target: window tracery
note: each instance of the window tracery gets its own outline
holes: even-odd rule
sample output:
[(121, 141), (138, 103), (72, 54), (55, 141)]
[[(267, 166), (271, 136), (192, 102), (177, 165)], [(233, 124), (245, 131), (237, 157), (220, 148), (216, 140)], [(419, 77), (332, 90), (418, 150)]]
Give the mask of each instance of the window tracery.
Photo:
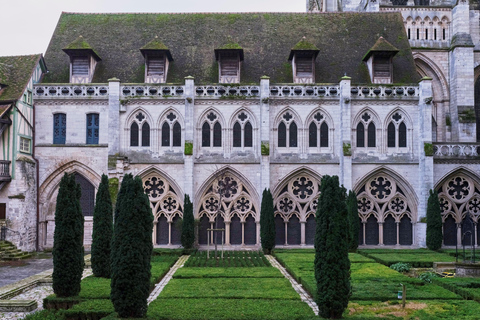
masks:
[[(413, 228), (412, 223), (416, 221), (414, 205), (403, 190), (394, 179), (384, 174), (380, 174), (371, 178), (361, 187), (357, 193), (357, 199), (359, 216), (362, 223), (360, 235), (364, 238), (359, 240), (359, 244), (374, 245), (380, 244), (389, 245), (409, 245), (413, 244)], [(383, 232), (379, 232), (381, 227)], [(379, 235), (383, 234), (383, 238)]]
[(251, 122), (250, 115), (243, 111), (239, 113), (233, 126), (233, 147), (239, 147), (244, 148), (253, 146), (253, 128)]
[(401, 112), (396, 112), (390, 117), (390, 121), (387, 127), (387, 148), (407, 148), (407, 127), (405, 123), (405, 117)]
[(206, 116), (203, 123), (201, 130), (202, 143), (202, 147), (222, 147), (222, 127), (220, 123), (220, 120), (218, 116), (215, 111), (210, 111)]
[(135, 115), (132, 122), (130, 126), (130, 146), (135, 147), (140, 145), (141, 142), (141, 147), (150, 146), (150, 126), (146, 118), (146, 117), (142, 111), (138, 111)]
[(310, 123), (309, 128), (309, 148), (327, 148), (329, 145), (329, 127), (326, 120), (326, 116), (322, 112), (318, 111), (314, 115)]
[[(252, 245), (257, 244), (256, 237), (257, 227), (256, 229), (257, 211), (252, 196), (242, 181), (230, 173), (222, 173), (212, 183), (201, 198), (198, 216), (200, 220), (199, 240), (200, 244), (207, 244), (207, 228), (225, 228), (225, 238), (226, 244), (241, 244)], [(213, 239), (213, 233), (209, 239)]]
[(143, 184), (144, 190), (147, 195), (148, 196), (154, 217), (154, 243), (161, 245), (180, 244), (181, 220), (183, 217), (183, 202), (175, 190), (167, 180), (158, 174), (154, 173), (149, 175), (143, 179)]
[(161, 121), (162, 125), (161, 126), (161, 147), (167, 148), (171, 149), (175, 147), (181, 147), (182, 132), (179, 116), (173, 111), (168, 111)]
[[(480, 213), (480, 187), (473, 179), (464, 174), (459, 173), (448, 179), (437, 188), (440, 203), (440, 207), (444, 224), (444, 245), (451, 246), (462, 243), (462, 239), (457, 239), (457, 228), (461, 228), (462, 234), (469, 230), (463, 230), (466, 228), (465, 224), (470, 224), (470, 230), (473, 234), (472, 237), (474, 244), (478, 243), (479, 231), (478, 225)], [(463, 240), (466, 245), (471, 245), (470, 239), (468, 237)]]
[(278, 125), (278, 147), (283, 148), (298, 148), (298, 130), (295, 117), (289, 110), (283, 113), (280, 119), (280, 123)]
[(362, 148), (366, 147), (371, 148), (376, 148), (376, 128), (372, 114), (368, 111), (364, 111), (361, 116), (356, 127), (356, 148)]
[[(276, 197), (274, 203), (275, 221), (277, 233), (276, 239), (276, 243), (280, 245), (291, 244), (289, 245), (300, 244), (303, 238), (306, 244), (313, 244), (315, 229), (315, 213), (317, 208), (320, 191), (320, 186), (319, 181), (304, 173), (301, 173), (287, 182)], [(301, 234), (301, 223), (305, 223), (305, 232), (303, 236)]]

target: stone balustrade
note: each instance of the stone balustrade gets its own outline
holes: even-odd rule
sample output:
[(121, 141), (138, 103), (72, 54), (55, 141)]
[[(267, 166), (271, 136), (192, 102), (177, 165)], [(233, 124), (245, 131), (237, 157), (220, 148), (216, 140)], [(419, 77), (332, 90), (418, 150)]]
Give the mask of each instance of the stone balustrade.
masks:
[(185, 90), (184, 86), (154, 85), (120, 85), (120, 96), (127, 98), (135, 98), (148, 97), (152, 98), (156, 97), (158, 98), (179, 97), (183, 97)]
[(463, 158), (478, 157), (480, 152), (480, 143), (453, 143), (437, 142), (433, 144), (434, 158)]
[(59, 85), (35, 85), (33, 92), (34, 97), (38, 99), (47, 98), (91, 98), (104, 98), (108, 97), (109, 93), (109, 88), (108, 84), (90, 84), (86, 85), (78, 84), (61, 84)]

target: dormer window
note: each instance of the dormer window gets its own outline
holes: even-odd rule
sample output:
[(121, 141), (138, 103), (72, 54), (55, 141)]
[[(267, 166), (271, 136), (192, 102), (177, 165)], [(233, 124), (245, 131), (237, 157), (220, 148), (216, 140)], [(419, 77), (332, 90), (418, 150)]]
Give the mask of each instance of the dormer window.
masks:
[(156, 37), (144, 46), (140, 50), (145, 59), (145, 83), (165, 83), (167, 79), (168, 70), (169, 64), (173, 59), (169, 49), (162, 42), (158, 40), (158, 37)]
[(372, 83), (385, 84), (389, 84), (393, 83), (393, 58), (399, 50), (392, 45), (381, 36), (375, 44), (367, 53), (364, 57), (363, 60), (367, 65)]
[(241, 63), (243, 60), (243, 50), (238, 44), (234, 43), (230, 43), (218, 49), (215, 49), (215, 55), (219, 65), (219, 83), (240, 83), (240, 71)]
[(319, 53), (319, 49), (313, 44), (305, 40), (305, 36), (301, 41), (296, 44), (291, 50), (289, 58), (292, 62), (293, 74), (293, 83), (315, 83), (315, 60)]
[(80, 37), (75, 40), (62, 50), (69, 55), (70, 59), (70, 83), (91, 83), (94, 73), (97, 62), (101, 61), (101, 59), (91, 46), (86, 42), (82, 36), (78, 36)]

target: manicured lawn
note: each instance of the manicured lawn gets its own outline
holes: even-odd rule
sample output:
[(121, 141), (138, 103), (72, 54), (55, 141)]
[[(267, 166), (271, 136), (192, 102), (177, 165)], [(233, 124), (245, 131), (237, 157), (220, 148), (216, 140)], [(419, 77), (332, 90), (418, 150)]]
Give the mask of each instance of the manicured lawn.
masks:
[(480, 302), (480, 278), (434, 278), (433, 282), (460, 295), (466, 299), (473, 300)]
[(223, 251), (223, 260), (221, 257), (221, 252), (217, 251), (217, 259), (212, 258), (215, 253), (210, 250), (210, 259), (207, 259), (207, 251), (198, 251), (193, 255), (191, 255), (184, 267), (268, 267), (270, 264), (262, 252), (254, 251)]
[(219, 267), (215, 268), (191, 268), (186, 267), (182, 268), (179, 268), (173, 276), (173, 278), (177, 279), (186, 278), (285, 278), (278, 269), (271, 267), (244, 268), (240, 267), (236, 268), (223, 268)]
[(398, 253), (394, 252), (388, 253), (369, 253), (368, 256), (372, 258), (378, 262), (383, 264), (389, 266), (395, 263), (401, 262), (408, 263), (415, 267), (432, 267), (434, 262), (454, 262), (455, 258), (447, 254), (430, 251), (429, 253)]

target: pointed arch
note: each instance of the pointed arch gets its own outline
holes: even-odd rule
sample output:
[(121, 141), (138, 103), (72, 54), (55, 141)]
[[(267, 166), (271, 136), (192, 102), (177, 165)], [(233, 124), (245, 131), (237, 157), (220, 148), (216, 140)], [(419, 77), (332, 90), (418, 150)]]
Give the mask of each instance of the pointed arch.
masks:
[[(369, 123), (372, 122), (376, 125), (377, 130), (382, 129), (382, 123), (378, 114), (378, 113), (371, 108), (369, 107), (363, 107), (353, 118), (352, 123), (352, 127), (356, 127), (357, 123), (361, 121), (365, 123)], [(366, 112), (372, 117), (367, 121), (363, 121), (362, 117)]]
[[(132, 122), (137, 121), (140, 125), (140, 123), (143, 124), (144, 120), (151, 124), (155, 124), (152, 117), (148, 110), (141, 106), (138, 106), (129, 113), (125, 121), (125, 128), (129, 128), (131, 126)], [(145, 119), (139, 120), (136, 118), (139, 114), (141, 112), (144, 118)]]
[(417, 68), (417, 72), (423, 77), (430, 77), (433, 79), (432, 84), (432, 88), (434, 92), (434, 96), (436, 96), (438, 100), (449, 100), (449, 89), (448, 82), (444, 74), (435, 62), (423, 54), (416, 52), (413, 55), (414, 61)]

